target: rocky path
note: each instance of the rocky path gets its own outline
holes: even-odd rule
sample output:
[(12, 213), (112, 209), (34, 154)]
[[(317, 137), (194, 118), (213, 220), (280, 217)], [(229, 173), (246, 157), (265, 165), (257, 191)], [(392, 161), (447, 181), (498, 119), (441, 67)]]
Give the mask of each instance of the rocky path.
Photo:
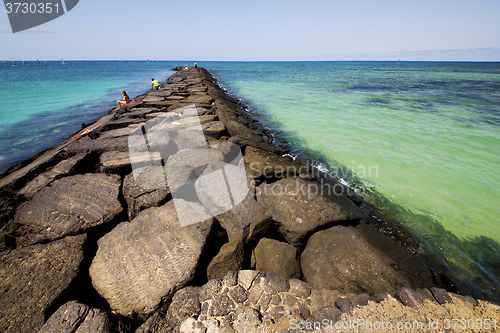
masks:
[(492, 331), (500, 314), (498, 305), (447, 292), (438, 274), (434, 273), (413, 253), (418, 244), (399, 227), (381, 216), (358, 196), (329, 176), (319, 172), (307, 161), (295, 161), (285, 156), (287, 148), (273, 144), (273, 135), (249, 114), (243, 105), (226, 94), (205, 69), (180, 70), (156, 89), (137, 97), (128, 105), (111, 111), (86, 129), (94, 130), (60, 144), (7, 171), (0, 180), (0, 332), (172, 332), (373, 331), (373, 325), (403, 325), (403, 331), (445, 331), (457, 323), (453, 319), (466, 319), (467, 328)]

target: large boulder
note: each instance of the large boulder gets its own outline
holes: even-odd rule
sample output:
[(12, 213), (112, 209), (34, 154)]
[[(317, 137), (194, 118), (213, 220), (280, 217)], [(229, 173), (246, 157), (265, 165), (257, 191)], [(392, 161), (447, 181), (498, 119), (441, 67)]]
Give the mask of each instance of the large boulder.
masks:
[(353, 222), (362, 219), (365, 215), (355, 204), (342, 194), (336, 194), (333, 188), (324, 184), (299, 178), (286, 178), (271, 184), (263, 184), (256, 189), (257, 201), (264, 206), (276, 223), (278, 231), (288, 243), (297, 247), (302, 245), (306, 237), (318, 229), (337, 223)]
[(233, 208), (223, 213), (216, 216), (216, 218), (220, 224), (226, 231), (230, 240), (240, 237), (247, 243), (251, 242), (257, 239), (268, 231), (272, 224), (272, 220), (271, 217), (261, 204), (259, 204), (250, 193), (245, 199)]
[(137, 216), (141, 211), (154, 206), (159, 206), (166, 202), (171, 191), (166, 186), (166, 179), (163, 168), (162, 166), (149, 166), (151, 167), (136, 168), (133, 173), (126, 176), (123, 181), (123, 192), (124, 198), (127, 204), (127, 212), (130, 221)]
[(84, 257), (82, 252), (87, 235), (69, 236), (57, 241), (46, 244), (38, 244), (14, 250), (1, 252), (0, 258), (0, 331), (8, 333), (31, 332), (37, 332), (44, 323), (47, 310), (53, 306), (54, 302), (70, 285), (77, 277)]
[(256, 270), (263, 272), (276, 272), (288, 279), (301, 277), (299, 258), (299, 253), (298, 249), (291, 245), (274, 239), (262, 238), (254, 249)]
[[(156, 208), (151, 208), (143, 211), (132, 221), (119, 224), (114, 230), (107, 234), (98, 241), (99, 248), (90, 268), (90, 274), (94, 287), (108, 302), (113, 310), (125, 316), (144, 318), (156, 310), (162, 301), (171, 297), (175, 291), (181, 288), (193, 279), (198, 262), (200, 256), (214, 222), (212, 218), (199, 223), (181, 227), (176, 212), (177, 205), (171, 200), (166, 205)], [(185, 214), (195, 214), (204, 209), (198, 204), (187, 205)]]
[(318, 232), (311, 236), (301, 256), (301, 265), (305, 280), (315, 289), (324, 289), (337, 290), (342, 293), (361, 294), (359, 293), (376, 294), (386, 292), (393, 293), (405, 286), (412, 285), (405, 273), (399, 270), (396, 262), (390, 257), (369, 243), (362, 232), (352, 227), (336, 226), (329, 229)]
[(69, 175), (81, 166), (83, 160), (86, 158), (87, 154), (81, 153), (69, 158), (64, 160), (59, 163), (50, 170), (43, 173), (39, 175), (25, 186), (17, 195), (27, 199), (31, 199), (35, 194), (54, 180)]
[(34, 243), (47, 240), (53, 240), (68, 235), (78, 234), (90, 228), (109, 222), (123, 210), (118, 198), (121, 181), (120, 177), (115, 175), (93, 174), (85, 174), (67, 177), (56, 180), (36, 194), (31, 201), (23, 203), (18, 209), (14, 219), (16, 223), (30, 227), (31, 231), (29, 243)]

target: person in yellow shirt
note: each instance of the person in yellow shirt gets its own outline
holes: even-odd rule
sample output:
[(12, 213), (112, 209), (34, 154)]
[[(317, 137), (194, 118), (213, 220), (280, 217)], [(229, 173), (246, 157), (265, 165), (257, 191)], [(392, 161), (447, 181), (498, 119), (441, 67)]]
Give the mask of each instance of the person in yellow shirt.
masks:
[(152, 81), (151, 85), (152, 89), (158, 90), (159, 88), (159, 82), (153, 78), (152, 77)]

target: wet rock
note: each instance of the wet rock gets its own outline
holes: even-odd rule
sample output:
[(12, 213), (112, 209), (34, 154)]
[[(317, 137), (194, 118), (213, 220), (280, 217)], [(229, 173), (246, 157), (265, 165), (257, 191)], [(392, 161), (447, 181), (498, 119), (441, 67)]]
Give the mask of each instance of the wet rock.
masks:
[(299, 176), (301, 174), (308, 174), (309, 171), (307, 165), (295, 162), (289, 157), (282, 156), (253, 147), (247, 147), (244, 158), (246, 171), (251, 175), (257, 178), (262, 176), (266, 178), (279, 178)]
[[(14, 250), (2, 252), (0, 256), (0, 331), (8, 333), (29, 332), (36, 332), (44, 325), (46, 311), (52, 306), (54, 301), (66, 290), (79, 274), (79, 269), (83, 259), (83, 246), (87, 235), (67, 236), (60, 240), (45, 244), (34, 245)], [(77, 323), (84, 310), (78, 310), (80, 314), (71, 320)]]
[[(151, 208), (143, 211), (132, 221), (119, 224), (115, 229), (100, 239), (98, 243), (99, 248), (90, 268), (90, 274), (94, 287), (109, 303), (113, 310), (125, 316), (132, 316), (136, 315), (143, 318), (155, 311), (163, 299), (169, 299), (175, 291), (181, 288), (193, 279), (201, 252), (204, 247), (213, 224), (212, 218), (199, 223), (182, 227), (178, 220), (174, 204), (171, 200), (166, 205), (156, 208)], [(203, 210), (202, 207), (194, 205), (195, 210)]]
[(99, 174), (86, 174), (67, 177), (56, 180), (36, 194), (31, 201), (25, 202), (19, 207), (15, 217), (15, 222), (22, 225), (31, 226), (31, 231), (29, 243), (33, 243), (60, 238), (64, 236), (80, 233), (90, 228), (109, 222), (123, 210), (118, 198), (121, 180), (119, 176)]
[(254, 250), (256, 261), (256, 270), (263, 272), (277, 272), (287, 279), (296, 278), (300, 278), (301, 274), (299, 260), (299, 250), (290, 244), (271, 239), (262, 238), (257, 245)]
[(399, 273), (404, 275), (407, 280), (411, 282), (405, 286), (412, 288), (430, 288), (435, 286), (433, 279), (433, 275), (429, 268), (424, 264), (420, 258), (412, 253), (404, 246), (383, 234), (373, 227), (368, 225), (360, 224), (355, 228), (358, 230), (364, 235), (366, 240), (372, 245), (393, 259), (397, 263), (394, 267)]
[(238, 271), (242, 269), (245, 258), (243, 239), (239, 238), (235, 238), (228, 243), (224, 244), (217, 255), (213, 258), (209, 265), (207, 269), (207, 276), (209, 280), (223, 277), (230, 271)]
[(325, 186), (317, 182), (308, 181), (300, 178), (286, 178), (271, 184), (263, 184), (256, 189), (256, 194), (258, 202), (262, 204), (270, 214), (277, 225), (278, 232), (283, 236), (288, 243), (297, 247), (301, 246), (307, 236), (319, 228), (336, 223), (359, 220), (365, 216), (362, 211), (343, 195), (338, 195), (334, 193), (332, 188)]
[(281, 149), (265, 140), (261, 135), (252, 135), (242, 136), (240, 135), (232, 136), (228, 141), (232, 142), (242, 147), (243, 149), (249, 146), (258, 148), (262, 150), (277, 154), (281, 153)]
[(361, 233), (354, 228), (350, 227), (337, 226), (326, 230), (318, 232), (311, 236), (306, 247), (301, 256), (301, 265), (305, 280), (314, 288), (337, 290), (344, 293), (352, 293), (357, 294), (365, 292), (371, 294), (375, 294), (383, 292), (394, 292), (409, 282), (404, 275), (395, 269), (396, 263), (392, 259), (369, 243)]

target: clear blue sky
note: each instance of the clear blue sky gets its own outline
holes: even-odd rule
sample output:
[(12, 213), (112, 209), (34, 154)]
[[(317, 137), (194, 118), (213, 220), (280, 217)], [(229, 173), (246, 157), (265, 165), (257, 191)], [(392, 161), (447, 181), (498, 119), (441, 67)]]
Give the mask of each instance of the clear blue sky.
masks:
[[(500, 60), (500, 0), (391, 0), (367, 1), (363, 0), (295, 1), (268, 0), (264, 1), (221, 0), (203, 1), (144, 0), (140, 1), (122, 0), (81, 0), (75, 8), (57, 19), (26, 31), (12, 34), (6, 12), (0, 12), (0, 59), (32, 60), (36, 59), (51, 60), (134, 59), (177, 60), (384, 60), (400, 59), (405, 60)], [(454, 50), (442, 52), (423, 52), (421, 51)]]

